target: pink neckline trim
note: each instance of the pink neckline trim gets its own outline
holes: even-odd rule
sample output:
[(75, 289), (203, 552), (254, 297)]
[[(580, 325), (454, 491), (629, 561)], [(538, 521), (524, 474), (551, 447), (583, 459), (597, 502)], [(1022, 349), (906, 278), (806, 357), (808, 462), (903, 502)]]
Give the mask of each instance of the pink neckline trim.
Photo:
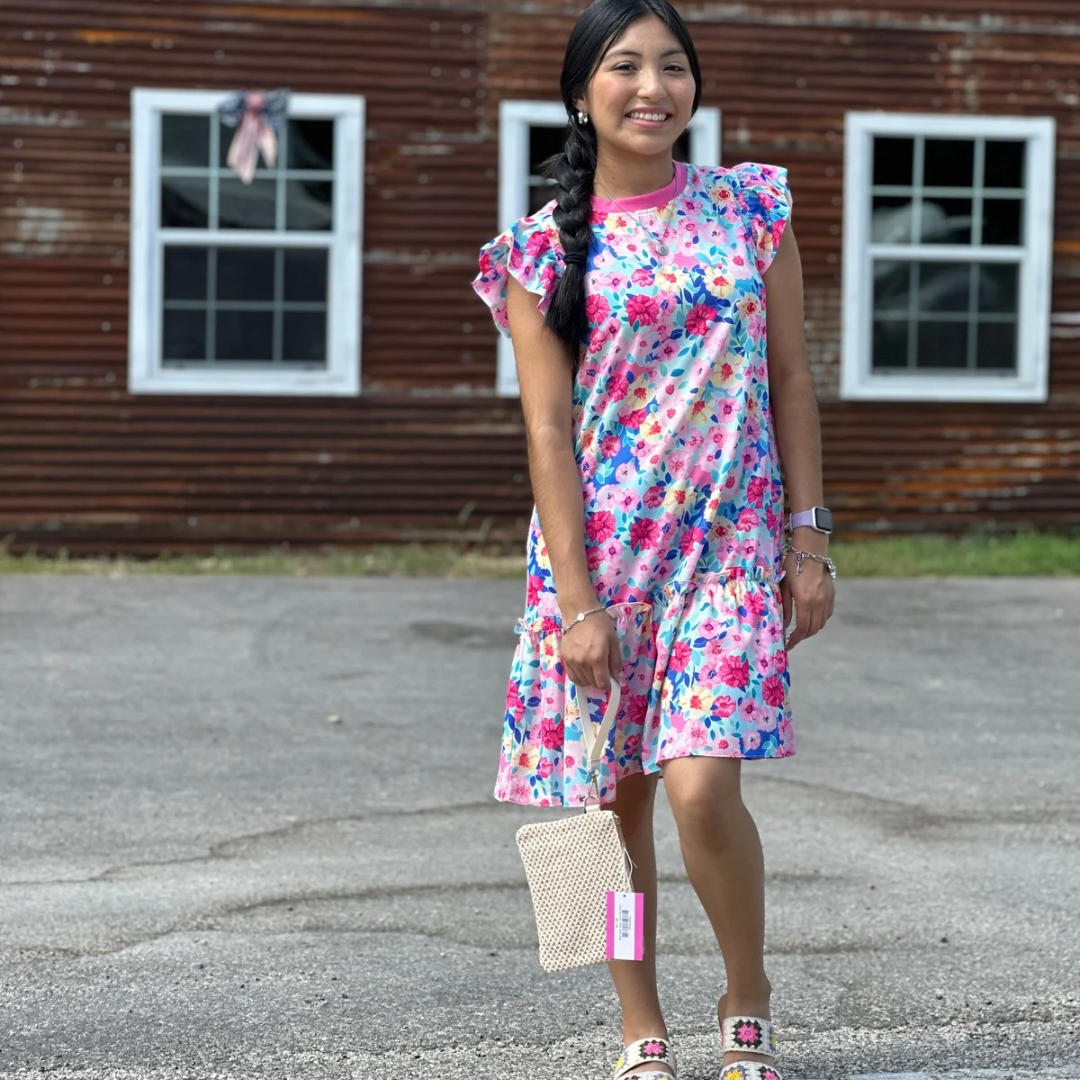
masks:
[(675, 175), (669, 184), (658, 190), (623, 199), (613, 200), (593, 196), (591, 201), (594, 212), (608, 214), (622, 210), (632, 213), (636, 211), (661, 207), (671, 201), (686, 185), (686, 167), (684, 163), (675, 161)]

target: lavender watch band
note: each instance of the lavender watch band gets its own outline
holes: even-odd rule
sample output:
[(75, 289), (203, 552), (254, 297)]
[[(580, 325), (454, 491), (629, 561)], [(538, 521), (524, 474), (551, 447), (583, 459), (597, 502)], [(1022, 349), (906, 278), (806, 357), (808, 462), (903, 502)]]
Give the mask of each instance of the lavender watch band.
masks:
[(830, 511), (823, 507), (814, 507), (808, 510), (795, 513), (790, 516), (788, 524), (791, 530), (802, 527), (809, 527), (817, 531), (828, 534), (832, 531), (832, 516)]

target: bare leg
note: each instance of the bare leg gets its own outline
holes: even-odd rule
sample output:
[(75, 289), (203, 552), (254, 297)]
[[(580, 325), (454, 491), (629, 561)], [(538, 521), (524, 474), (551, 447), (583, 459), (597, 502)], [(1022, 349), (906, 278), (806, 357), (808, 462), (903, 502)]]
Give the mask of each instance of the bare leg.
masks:
[[(761, 843), (755, 823), (742, 801), (740, 785), (741, 762), (737, 759), (693, 757), (671, 760), (663, 765), (665, 788), (675, 817), (687, 874), (711, 923), (725, 963), (728, 988), (718, 1005), (718, 1018), (738, 1014), (770, 1018), (769, 1004), (771, 987), (764, 969), (764, 870)], [(722, 1064), (742, 1060), (771, 1060), (761, 1055), (728, 1052)]]
[[(642, 961), (611, 961), (608, 965), (622, 1011), (624, 1045), (652, 1036), (666, 1039), (667, 1031), (660, 1007), (656, 978), (657, 881), (653, 826), (653, 811), (658, 777), (637, 774), (618, 781), (615, 801), (605, 806), (618, 814), (626, 845), (634, 865), (633, 882), (635, 890), (644, 894), (644, 957)], [(662, 1065), (649, 1064), (642, 1070), (667, 1071)]]

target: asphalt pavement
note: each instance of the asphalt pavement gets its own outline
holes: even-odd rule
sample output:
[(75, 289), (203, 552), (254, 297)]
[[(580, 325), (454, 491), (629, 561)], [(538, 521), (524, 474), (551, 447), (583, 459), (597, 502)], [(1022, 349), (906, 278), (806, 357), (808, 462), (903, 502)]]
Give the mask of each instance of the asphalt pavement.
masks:
[[(537, 965), (535, 929), (513, 832), (539, 813), (492, 800), (506, 674), (524, 591), (518, 582), (361, 579), (0, 577), (0, 1077), (356, 1080), (607, 1080), (619, 1048), (617, 1004), (603, 968), (547, 976)], [(798, 754), (791, 760), (746, 765), (746, 793), (766, 844), (769, 963), (786, 1080), (834, 1080), (873, 1075), (962, 1080), (1080, 1080), (1080, 580), (843, 581), (828, 631), (792, 652)], [(719, 1071), (712, 1017), (723, 966), (681, 864), (669, 807), (659, 800), (660, 985), (684, 1080), (713, 1080)]]

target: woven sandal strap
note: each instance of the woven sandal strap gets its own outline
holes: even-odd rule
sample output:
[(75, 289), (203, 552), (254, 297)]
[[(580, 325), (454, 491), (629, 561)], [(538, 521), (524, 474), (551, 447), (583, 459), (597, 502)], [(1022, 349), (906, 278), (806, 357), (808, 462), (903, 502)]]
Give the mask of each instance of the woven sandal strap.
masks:
[(744, 1061), (733, 1063), (723, 1068), (719, 1080), (781, 1080), (780, 1074), (773, 1065), (755, 1061)]
[(761, 1018), (745, 1016), (732, 1016), (724, 1019), (721, 1031), (722, 1052), (736, 1052), (740, 1051), (761, 1054), (775, 1058), (777, 1054), (777, 1039), (775, 1029), (771, 1021)]
[[(627, 1045), (615, 1067), (615, 1080), (630, 1080), (629, 1075), (641, 1065), (648, 1062), (668, 1065), (674, 1073), (676, 1065), (673, 1047), (667, 1039), (647, 1038)], [(661, 1076), (664, 1074), (653, 1071), (650, 1075)]]

